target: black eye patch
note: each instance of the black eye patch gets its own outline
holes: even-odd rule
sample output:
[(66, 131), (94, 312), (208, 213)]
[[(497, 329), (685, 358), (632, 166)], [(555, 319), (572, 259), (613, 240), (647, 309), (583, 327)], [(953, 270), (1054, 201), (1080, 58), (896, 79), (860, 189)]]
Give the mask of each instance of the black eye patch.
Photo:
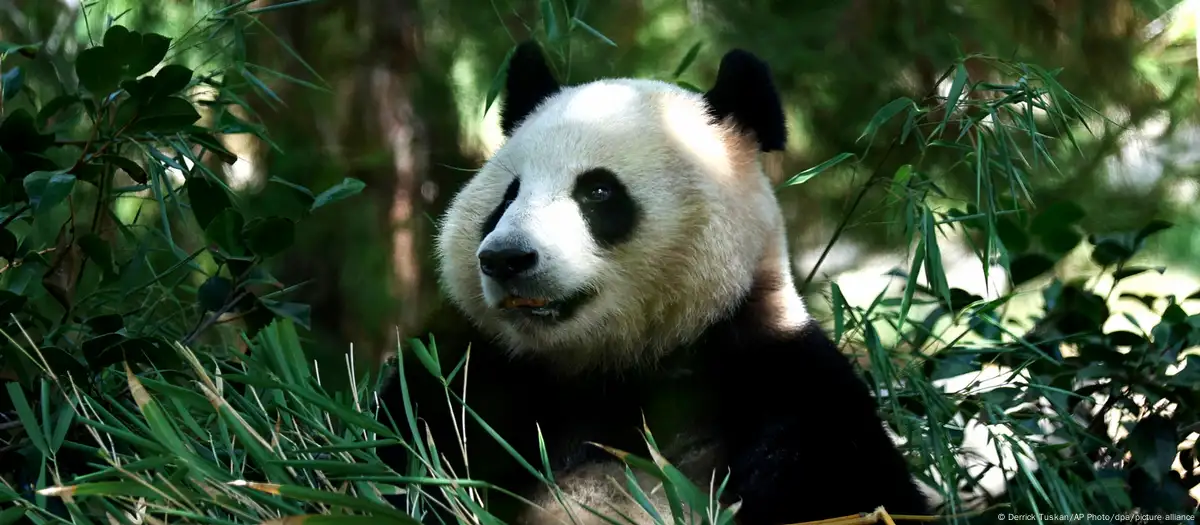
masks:
[(602, 168), (594, 168), (579, 174), (576, 178), (572, 196), (577, 203), (592, 236), (601, 247), (610, 248), (630, 239), (641, 217), (641, 209), (628, 192), (626, 188), (612, 171)]
[(494, 230), (500, 220), (508, 208), (516, 198), (518, 194), (520, 185), (519, 179), (514, 178), (506, 190), (501, 203), (491, 212), (483, 224), (481, 231), (481, 239), (485, 237)]

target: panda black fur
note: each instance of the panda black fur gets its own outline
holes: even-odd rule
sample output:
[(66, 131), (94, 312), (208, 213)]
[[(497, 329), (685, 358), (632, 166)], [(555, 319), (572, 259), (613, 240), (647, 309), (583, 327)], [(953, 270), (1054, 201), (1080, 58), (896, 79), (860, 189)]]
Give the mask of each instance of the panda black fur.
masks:
[[(607, 478), (624, 485), (624, 467), (589, 441), (646, 456), (643, 420), (666, 456), (704, 489), (728, 476), (725, 504), (741, 501), (738, 523), (776, 525), (869, 512), (882, 505), (892, 514), (927, 514), (928, 505), (887, 433), (867, 386), (808, 314), (793, 285), (780, 209), (757, 153), (784, 148), (787, 126), (767, 65), (745, 51), (731, 51), (722, 60), (715, 86), (704, 95), (652, 80), (606, 79), (568, 88), (558, 85), (535, 42), (519, 45), (510, 62), (501, 122), (507, 141), (453, 200), (442, 221), (437, 244), (443, 288), (467, 320), (434, 332), (442, 363), (454, 363), (470, 344), (469, 369), (457, 373), (452, 389), (465, 393), (465, 402), (532, 464), (539, 465), (538, 432), (540, 428), (556, 482), (574, 499), (609, 514), (614, 508), (641, 523), (650, 519)], [(443, 389), (411, 356), (403, 355), (409, 391), (441, 451), (460, 477), (484, 480), (532, 498), (546, 513), (518, 504), (509, 514), (524, 523), (572, 522), (550, 494), (467, 416), (468, 473), (459, 460), (458, 438)], [(380, 395), (393, 417), (404, 417), (395, 381)], [(380, 452), (395, 469), (409, 464), (405, 450), (394, 448)], [(492, 510), (504, 517), (506, 496), (492, 499)], [(596, 522), (576, 506), (574, 519)], [(671, 519), (659, 496), (660, 515)]]

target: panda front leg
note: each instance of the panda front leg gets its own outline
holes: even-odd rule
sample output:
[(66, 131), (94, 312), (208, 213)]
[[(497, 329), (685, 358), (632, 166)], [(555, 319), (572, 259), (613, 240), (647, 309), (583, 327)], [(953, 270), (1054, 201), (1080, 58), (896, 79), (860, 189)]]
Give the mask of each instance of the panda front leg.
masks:
[[(555, 477), (557, 491), (548, 486), (543, 487), (531, 500), (533, 504), (516, 520), (519, 525), (611, 525), (613, 521), (638, 525), (653, 525), (658, 522), (624, 489), (626, 477), (625, 464), (615, 460), (587, 463)], [(647, 475), (636, 473), (637, 482), (654, 511), (665, 520), (671, 520), (670, 508), (657, 481)]]
[(874, 398), (845, 355), (841, 354), (814, 321), (787, 335), (766, 334), (751, 338), (742, 337), (720, 365), (723, 376), (722, 415), (731, 472), (730, 487), (743, 504), (737, 518), (741, 525), (775, 525), (852, 518), (882, 507), (889, 510), (878, 513), (881, 519), (891, 512), (908, 515), (930, 515), (927, 501), (914, 482), (907, 463), (886, 432)]

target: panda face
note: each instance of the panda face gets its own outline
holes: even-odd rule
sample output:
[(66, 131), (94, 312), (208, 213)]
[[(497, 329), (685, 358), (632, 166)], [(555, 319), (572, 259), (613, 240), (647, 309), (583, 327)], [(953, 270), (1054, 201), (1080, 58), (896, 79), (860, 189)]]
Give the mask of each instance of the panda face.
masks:
[(575, 168), (564, 166), (551, 173), (538, 173), (531, 168), (527, 177), (514, 177), (505, 190), (502, 202), (489, 215), (481, 227), (481, 242), (476, 252), (484, 300), (497, 307), (510, 322), (552, 327), (569, 321), (575, 313), (599, 295), (596, 275), (617, 247), (633, 239), (642, 211), (626, 186), (612, 170), (603, 167)]
[[(706, 327), (733, 310), (764, 271), (777, 273), (786, 258), (782, 246), (782, 218), (769, 183), (757, 161), (759, 143), (729, 120), (715, 121), (704, 97), (661, 81), (608, 79), (555, 90), (536, 100), (518, 120), (504, 123), (509, 139), (453, 199), (441, 223), (437, 243), (442, 283), (450, 299), (472, 320), (514, 353), (533, 353), (573, 370), (638, 366), (697, 338)], [(508, 103), (521, 104), (520, 91)]]

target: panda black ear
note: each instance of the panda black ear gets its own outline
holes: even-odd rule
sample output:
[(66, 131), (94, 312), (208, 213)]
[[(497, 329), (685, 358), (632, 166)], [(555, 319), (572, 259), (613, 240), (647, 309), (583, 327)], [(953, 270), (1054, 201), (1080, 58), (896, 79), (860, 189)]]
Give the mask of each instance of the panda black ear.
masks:
[(742, 129), (754, 133), (762, 151), (766, 152), (784, 149), (787, 137), (786, 120), (778, 92), (775, 87), (770, 70), (766, 63), (754, 55), (744, 50), (734, 49), (727, 53), (720, 63), (716, 83), (705, 95), (712, 116), (719, 121), (730, 116)]
[(534, 111), (540, 103), (558, 91), (561, 87), (554, 77), (537, 42), (530, 39), (518, 45), (510, 59), (507, 74), (505, 90), (506, 95), (501, 108), (501, 127), (505, 136), (510, 136), (517, 125)]

